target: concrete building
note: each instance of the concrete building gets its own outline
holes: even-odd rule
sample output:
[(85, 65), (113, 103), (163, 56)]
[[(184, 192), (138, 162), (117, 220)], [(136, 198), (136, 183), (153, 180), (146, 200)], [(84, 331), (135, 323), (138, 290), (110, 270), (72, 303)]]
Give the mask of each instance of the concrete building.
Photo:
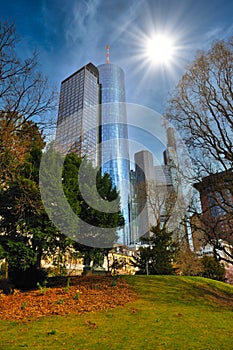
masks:
[(229, 244), (233, 245), (233, 170), (227, 170), (203, 178), (201, 182), (195, 184), (195, 188), (199, 191), (202, 209), (201, 221), (205, 228), (205, 232), (211, 237), (219, 239), (225, 241)]

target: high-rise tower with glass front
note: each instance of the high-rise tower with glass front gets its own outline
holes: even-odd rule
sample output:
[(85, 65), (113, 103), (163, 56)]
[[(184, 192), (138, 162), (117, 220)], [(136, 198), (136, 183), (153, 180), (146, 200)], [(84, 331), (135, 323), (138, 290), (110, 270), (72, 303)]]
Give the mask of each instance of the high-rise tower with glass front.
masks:
[(101, 88), (101, 102), (100, 135), (100, 144), (101, 142), (100, 153), (101, 165), (102, 173), (109, 173), (115, 186), (118, 190), (121, 198), (121, 207), (125, 222), (124, 229), (118, 231), (119, 239), (119, 243), (126, 244), (130, 244), (129, 213), (129, 198), (130, 194), (129, 185), (130, 168), (129, 163), (129, 156), (128, 135), (127, 118), (125, 100), (125, 84), (124, 73), (122, 69), (116, 65), (108, 63), (98, 66), (99, 76), (99, 81)]
[(93, 165), (101, 167), (102, 174), (109, 173), (111, 177), (113, 184), (119, 192), (121, 200), (121, 210), (125, 220), (124, 228), (118, 230), (118, 234), (119, 238), (118, 242), (122, 244), (130, 244), (129, 213), (129, 204), (128, 206), (130, 192), (129, 185), (129, 175), (130, 171), (129, 164), (128, 133), (125, 100), (125, 83), (123, 69), (108, 62), (97, 67), (90, 63), (83, 67), (67, 78), (61, 84), (60, 97), (57, 126), (56, 143), (63, 153), (74, 151), (82, 158), (85, 154), (87, 159), (92, 161)]
[(57, 125), (56, 138), (56, 142), (57, 146), (62, 153), (68, 153), (74, 151), (81, 157), (86, 156), (88, 160), (92, 161), (93, 165), (96, 166), (98, 161), (97, 145), (98, 141), (99, 108), (100, 98), (100, 87), (98, 82), (99, 76), (98, 69), (91, 63), (89, 63), (64, 80), (61, 84)]

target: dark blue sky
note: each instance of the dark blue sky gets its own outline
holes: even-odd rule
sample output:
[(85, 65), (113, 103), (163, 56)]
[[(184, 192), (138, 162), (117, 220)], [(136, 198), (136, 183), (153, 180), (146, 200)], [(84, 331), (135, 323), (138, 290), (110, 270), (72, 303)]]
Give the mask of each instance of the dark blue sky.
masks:
[[(138, 103), (154, 109), (161, 113), (165, 110), (167, 96), (175, 86), (182, 74), (188, 62), (194, 58), (197, 50), (207, 50), (214, 40), (225, 39), (233, 34), (233, 0), (227, 0), (114, 0), (39, 0), (35, 1), (27, 0), (19, 0), (15, 1), (1, 1), (0, 16), (2, 20), (16, 21), (17, 32), (23, 41), (18, 49), (21, 56), (30, 55), (35, 48), (40, 52), (40, 70), (49, 77), (51, 82), (55, 82), (59, 87), (61, 80), (91, 60), (96, 65), (105, 62), (105, 46), (108, 42), (110, 46), (110, 61), (119, 65), (124, 69), (126, 76), (127, 98), (129, 102)], [(173, 38), (177, 51), (175, 56), (169, 67), (151, 65), (142, 54), (145, 38), (150, 36), (153, 31), (166, 33)]]
[[(40, 56), (40, 70), (59, 88), (62, 80), (90, 61), (97, 65), (105, 62), (105, 47), (107, 42), (110, 46), (110, 61), (122, 67), (125, 71), (126, 83), (127, 101), (148, 107), (160, 113), (165, 112), (167, 99), (181, 77), (188, 63), (193, 60), (198, 50), (207, 50), (215, 40), (226, 39), (233, 35), (233, 0), (227, 0), (68, 0), (25, 0), (5, 1), (1, 0), (0, 15), (1, 20), (15, 21), (17, 32), (22, 40), (17, 48), (19, 56), (27, 58), (36, 49)], [(176, 51), (169, 66), (159, 65), (153, 65), (145, 55), (145, 47), (146, 41), (154, 32), (165, 34), (173, 40)], [(156, 149), (161, 156), (161, 147), (157, 144)]]

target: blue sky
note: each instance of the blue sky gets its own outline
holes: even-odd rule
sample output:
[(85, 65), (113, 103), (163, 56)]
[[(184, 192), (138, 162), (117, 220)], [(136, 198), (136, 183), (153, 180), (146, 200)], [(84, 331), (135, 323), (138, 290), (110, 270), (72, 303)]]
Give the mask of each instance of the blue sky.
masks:
[[(62, 80), (90, 61), (97, 65), (105, 62), (105, 48), (107, 42), (110, 46), (110, 61), (122, 67), (125, 71), (126, 83), (127, 102), (139, 104), (152, 109), (162, 114), (166, 108), (166, 103), (171, 93), (185, 70), (186, 65), (193, 60), (198, 50), (207, 50), (215, 40), (226, 39), (233, 35), (233, 0), (227, 0), (68, 0), (25, 0), (5, 1), (1, 0), (0, 17), (3, 21), (7, 20), (15, 22), (18, 35), (22, 39), (17, 49), (20, 57), (29, 57), (35, 49), (39, 52), (40, 62), (40, 69), (49, 79), (51, 83), (56, 83), (58, 90)], [(162, 33), (172, 38), (175, 49), (170, 65), (152, 64), (145, 54), (145, 44), (147, 39), (151, 37), (154, 33)]]
[[(207, 50), (214, 40), (225, 39), (233, 34), (233, 1), (226, 0), (114, 0), (17, 0), (13, 1), (1, 1), (0, 19), (5, 20), (15, 21), (17, 32), (22, 40), (18, 50), (22, 57), (31, 54), (34, 49), (38, 50), (40, 55), (40, 68), (43, 73), (48, 76), (51, 82), (55, 82), (59, 89), (60, 81), (90, 61), (97, 65), (105, 62), (105, 46), (108, 42), (110, 46), (110, 61), (123, 67), (126, 77), (127, 101), (144, 105), (163, 113), (169, 93), (174, 89), (186, 66), (195, 56), (197, 50)], [(177, 49), (176, 56), (169, 67), (161, 65), (151, 65), (142, 54), (144, 42), (154, 31), (161, 32), (173, 37), (174, 43)]]

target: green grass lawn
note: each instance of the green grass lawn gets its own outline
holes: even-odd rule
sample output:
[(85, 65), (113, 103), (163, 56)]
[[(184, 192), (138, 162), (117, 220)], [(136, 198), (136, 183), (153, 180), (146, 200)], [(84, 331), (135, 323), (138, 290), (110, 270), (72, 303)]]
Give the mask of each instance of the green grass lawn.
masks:
[(50, 350), (62, 349), (66, 350), (117, 349), (140, 349), (161, 350), (176, 349), (189, 350), (193, 349), (202, 350), (233, 350), (233, 287), (226, 284), (202, 278), (170, 276), (131, 276), (126, 278), (138, 292), (139, 298), (136, 302), (129, 304), (124, 308), (118, 308), (103, 312), (90, 313), (79, 316), (70, 315), (64, 316), (45, 317), (34, 321), (20, 322), (0, 321), (0, 350), (18, 350), (26, 348), (35, 350), (39, 349)]

